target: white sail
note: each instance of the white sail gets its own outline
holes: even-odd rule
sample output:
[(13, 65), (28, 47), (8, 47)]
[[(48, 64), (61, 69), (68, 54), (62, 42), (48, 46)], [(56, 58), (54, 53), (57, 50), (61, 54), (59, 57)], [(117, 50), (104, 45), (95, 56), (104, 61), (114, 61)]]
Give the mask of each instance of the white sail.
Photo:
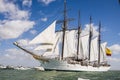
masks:
[[(86, 54), (85, 56), (83, 52), (82, 40), (80, 36), (79, 41), (79, 48), (78, 55), (78, 59), (85, 59)], [(76, 47), (78, 44), (78, 40), (76, 40), (76, 44), (77, 42)]]
[[(52, 50), (48, 52), (47, 50), (43, 55), (44, 56), (49, 57), (50, 59), (50, 57), (54, 58), (59, 56), (60, 54), (61, 49), (60, 48), (61, 39), (60, 39), (62, 35), (62, 32), (56, 32), (54, 43), (51, 48), (52, 48)], [(47, 48), (47, 47), (46, 46), (46, 48)]]
[(65, 44), (64, 49), (64, 57), (72, 57), (76, 55), (76, 44), (75, 46), (76, 38), (76, 31), (74, 30), (70, 30), (72, 31), (66, 31), (65, 39), (65, 43), (64, 46)]
[(100, 53), (100, 62), (102, 62), (106, 61), (106, 54), (105, 50), (106, 48), (107, 42), (105, 42), (101, 44)]
[(53, 47), (52, 51), (54, 55), (59, 55), (60, 53), (59, 49), (60, 47), (59, 48), (60, 37), (61, 35), (57, 33), (56, 32), (55, 42), (53, 46)]
[(31, 44), (37, 44), (37, 47), (33, 50), (37, 51), (36, 50), (42, 53), (40, 54), (42, 55), (47, 55), (45, 54), (50, 55), (53, 53), (53, 49), (55, 42), (56, 38), (55, 35), (56, 37), (55, 30), (56, 21), (55, 21), (50, 25), (42, 32), (32, 40), (28, 43)]
[(84, 57), (84, 59), (88, 58), (88, 47), (89, 43), (88, 45), (89, 39), (89, 35), (86, 35), (81, 37), (82, 45), (82, 49)]
[(30, 40), (29, 44), (34, 44), (47, 43), (52, 43), (50, 44), (54, 43), (55, 35), (55, 29), (56, 21), (55, 21), (49, 26), (47, 27), (49, 28), (47, 28), (36, 37), (31, 41)]
[(97, 37), (91, 40), (91, 49), (90, 52), (91, 50), (90, 55), (90, 61), (97, 61), (98, 59), (98, 37)]
[(53, 45), (41, 45), (36, 48), (33, 50), (41, 50), (52, 49)]
[[(88, 46), (88, 36), (87, 35), (83, 35), (83, 33), (81, 33), (79, 38), (79, 51), (78, 51), (78, 59), (86, 59), (87, 58), (87, 50), (85, 52), (84, 48), (87, 49), (87, 46)], [(76, 39), (76, 50), (77, 50), (77, 46), (78, 46), (78, 34)], [(85, 44), (82, 42), (85, 40), (87, 41), (87, 43)], [(83, 36), (82, 35), (83, 35)]]

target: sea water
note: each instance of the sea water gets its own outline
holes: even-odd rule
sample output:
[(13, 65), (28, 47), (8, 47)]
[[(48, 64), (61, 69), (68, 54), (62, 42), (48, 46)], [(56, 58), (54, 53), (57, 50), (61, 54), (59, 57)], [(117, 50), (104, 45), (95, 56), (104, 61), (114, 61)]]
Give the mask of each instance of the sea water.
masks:
[(100, 72), (73, 72), (57, 71), (45, 71), (29, 70), (0, 70), (0, 80), (120, 80), (120, 71), (116, 71)]

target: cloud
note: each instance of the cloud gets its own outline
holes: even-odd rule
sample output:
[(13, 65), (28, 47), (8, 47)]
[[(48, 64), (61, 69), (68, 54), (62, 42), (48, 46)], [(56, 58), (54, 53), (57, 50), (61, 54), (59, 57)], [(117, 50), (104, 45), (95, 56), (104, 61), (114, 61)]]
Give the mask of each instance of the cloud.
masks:
[(29, 15), (29, 12), (24, 10), (20, 10), (17, 5), (13, 4), (12, 2), (8, 2), (4, 0), (0, 0), (0, 13), (3, 13), (5, 17), (5, 18), (12, 19), (28, 19)]
[(40, 9), (39, 13), (41, 16), (45, 16), (45, 12), (44, 14)]
[(16, 38), (23, 34), (25, 32), (32, 28), (35, 24), (35, 22), (28, 20), (30, 16), (30, 12), (29, 11), (21, 10), (19, 9), (18, 5), (13, 4), (15, 3), (9, 2), (6, 0), (0, 0), (0, 13), (1, 13), (3, 14), (5, 18), (2, 20), (0, 20), (0, 39), (11, 39)]
[(26, 39), (21, 39), (17, 41), (18, 44), (24, 48), (34, 53), (39, 55), (40, 53), (40, 52), (33, 50), (35, 49), (37, 45), (31, 45), (28, 43), (32, 40)]
[(1, 21), (0, 24), (0, 38), (3, 39), (10, 39), (19, 37), (21, 34), (27, 31), (31, 28), (32, 28), (35, 23), (31, 21), (25, 20), (13, 20), (11, 21), (7, 20), (5, 21)]
[(8, 49), (3, 52), (5, 53), (7, 53), (1, 56), (0, 57), (0, 64), (7, 65), (21, 66), (38, 66), (39, 64), (39, 62), (37, 61), (31, 56), (19, 49), (11, 48), (13, 49)]
[(43, 18), (41, 18), (41, 21), (46, 22), (47, 21), (47, 17)]
[[(82, 35), (84, 35), (89, 34), (90, 28), (90, 24), (86, 24), (84, 29), (82, 31)], [(98, 26), (93, 25), (95, 24), (91, 24), (93, 33), (93, 37), (98, 36), (98, 30), (97, 32)]]
[(31, 7), (32, 3), (32, 0), (23, 0), (22, 5), (23, 3), (23, 6)]
[(111, 70), (120, 70), (119, 66), (120, 66), (119, 62), (120, 64), (120, 58), (113, 57), (109, 57), (108, 59), (107, 57), (109, 64), (110, 62), (111, 68)]
[(39, 11), (39, 13), (42, 17), (43, 16), (45, 17), (40, 18), (41, 21), (45, 22), (49, 19), (46, 17), (45, 16), (46, 16), (45, 13), (44, 13), (41, 11)]
[(37, 0), (40, 2), (44, 3), (45, 5), (49, 5), (50, 3), (56, 1), (54, 0)]
[(21, 39), (17, 41), (20, 45), (28, 45), (30, 40), (28, 39)]
[(115, 44), (109, 47), (112, 51), (113, 53), (114, 54), (120, 54), (120, 45), (119, 44)]
[(38, 32), (35, 30), (30, 30), (30, 33), (34, 35), (35, 34)]
[(109, 57), (108, 60), (108, 61), (113, 62), (120, 62), (120, 59), (118, 58)]

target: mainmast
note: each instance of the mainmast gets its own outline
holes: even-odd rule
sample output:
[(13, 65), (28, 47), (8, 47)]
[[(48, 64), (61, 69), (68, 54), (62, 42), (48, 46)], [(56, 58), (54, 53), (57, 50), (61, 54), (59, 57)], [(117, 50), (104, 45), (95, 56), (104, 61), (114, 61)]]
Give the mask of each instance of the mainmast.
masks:
[(88, 59), (90, 60), (91, 49), (91, 45), (92, 33), (91, 22), (92, 24), (92, 17), (90, 15), (90, 25), (89, 38), (89, 52)]
[(79, 46), (80, 36), (81, 30), (80, 17), (80, 12), (79, 10), (78, 17), (78, 38), (77, 51), (77, 61), (78, 59), (79, 52), (79, 48), (80, 44)]
[(65, 34), (67, 27), (67, 11), (66, 7), (67, 9), (66, 4), (66, 0), (64, 0), (64, 14), (63, 27), (62, 26), (63, 31), (63, 35), (62, 46), (62, 51), (61, 58), (63, 61), (64, 48), (65, 38)]
[(100, 66), (100, 50), (101, 38), (101, 22), (99, 22), (99, 31), (98, 44), (98, 63)]

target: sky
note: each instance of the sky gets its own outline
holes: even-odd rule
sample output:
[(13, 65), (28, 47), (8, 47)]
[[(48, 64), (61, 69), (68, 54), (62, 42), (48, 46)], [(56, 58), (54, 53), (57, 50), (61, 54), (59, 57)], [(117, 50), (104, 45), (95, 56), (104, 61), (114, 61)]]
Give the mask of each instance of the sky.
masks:
[[(15, 46), (14, 47), (13, 42), (18, 41), (24, 44), (26, 44), (37, 35), (42, 31), (50, 24), (55, 20), (62, 20), (63, 12), (63, 0), (0, 0), (0, 64), (7, 65), (12, 65), (17, 66), (21, 65), (26, 66), (39, 66), (40, 64), (39, 62), (34, 59), (30, 55), (19, 49)], [(92, 16), (92, 23), (96, 26), (98, 26), (100, 20), (102, 24), (102, 41), (106, 41), (108, 42), (108, 46), (111, 50), (112, 51), (112, 55), (111, 57), (107, 57), (108, 61), (111, 65), (111, 70), (120, 70), (119, 66), (120, 66), (120, 18), (120, 5), (118, 1), (119, 0), (67, 0), (68, 15), (66, 16), (69, 18), (74, 18), (74, 21), (70, 22), (69, 23), (69, 28), (77, 28), (78, 14), (79, 9), (80, 11), (80, 19), (82, 26), (82, 28), (85, 28), (85, 24), (89, 24), (89, 17)], [(59, 26), (55, 29), (60, 29)]]

